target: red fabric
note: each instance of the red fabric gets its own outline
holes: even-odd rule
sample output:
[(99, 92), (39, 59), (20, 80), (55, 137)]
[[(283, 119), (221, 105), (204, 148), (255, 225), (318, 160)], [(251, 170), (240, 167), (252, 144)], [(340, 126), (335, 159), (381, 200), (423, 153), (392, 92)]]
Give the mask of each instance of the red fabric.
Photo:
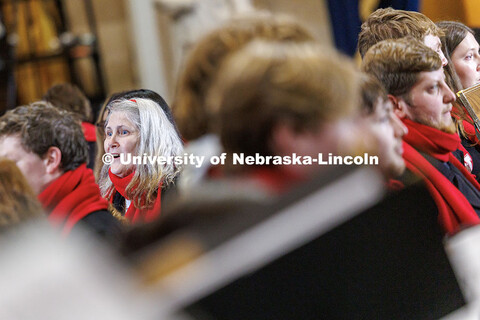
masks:
[(469, 181), (473, 185), (480, 191), (480, 185), (451, 152), (456, 150), (461, 141), (456, 134), (447, 134), (436, 129), (407, 120), (403, 121), (410, 132), (404, 137), (403, 147), (404, 151), (403, 155), (407, 168), (424, 180), (439, 210), (439, 221), (447, 233), (452, 234), (456, 233), (464, 226), (468, 226), (475, 225), (480, 223), (480, 219), (464, 195), (445, 177), (416, 150), (418, 150), (426, 153), (441, 161), (447, 161), (454, 165)]
[(405, 184), (400, 181), (393, 179), (389, 179), (386, 184), (388, 190), (393, 191), (399, 191), (405, 188)]
[[(126, 212), (124, 216), (133, 223), (146, 222), (152, 222), (160, 216), (161, 206), (161, 183), (158, 190), (157, 197), (152, 207), (147, 209), (140, 209), (136, 208), (133, 200)], [(125, 177), (121, 178), (112, 173), (109, 168), (109, 176), (114, 186), (115, 190), (121, 194), (124, 198), (128, 200), (132, 200), (127, 197), (126, 192), (126, 188), (133, 178), (135, 171)], [(110, 202), (113, 202), (113, 195), (110, 200)]]
[(95, 125), (92, 124), (87, 122), (82, 122), (82, 127), (84, 135), (85, 138), (87, 142), (95, 142), (96, 140), (96, 130)]
[(66, 236), (79, 221), (91, 213), (96, 211), (108, 209), (108, 202), (101, 197), (100, 191), (98, 186), (95, 181), (92, 169), (87, 169), (86, 164), (83, 164), (73, 171), (68, 171), (49, 185), (38, 197), (43, 207), (49, 214), (48, 220), (55, 226), (59, 226), (63, 224), (62, 234)]
[(461, 144), (460, 141), (460, 137), (456, 134), (452, 134), (446, 133), (432, 127), (425, 125), (406, 119), (402, 120), (408, 129), (408, 133), (403, 138), (403, 140), (413, 146), (417, 149), (430, 155), (438, 160), (445, 162), (449, 161), (449, 157), (450, 153), (458, 149)]

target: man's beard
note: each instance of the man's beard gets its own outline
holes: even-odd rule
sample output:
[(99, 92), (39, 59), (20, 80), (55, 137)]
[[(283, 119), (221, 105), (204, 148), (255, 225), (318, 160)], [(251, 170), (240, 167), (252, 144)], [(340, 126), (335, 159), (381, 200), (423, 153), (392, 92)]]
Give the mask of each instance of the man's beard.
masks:
[(455, 124), (452, 120), (449, 125), (443, 123), (439, 124), (435, 124), (428, 120), (422, 119), (416, 119), (414, 121), (427, 126), (437, 129), (441, 131), (449, 134), (453, 134), (457, 133), (457, 129)]

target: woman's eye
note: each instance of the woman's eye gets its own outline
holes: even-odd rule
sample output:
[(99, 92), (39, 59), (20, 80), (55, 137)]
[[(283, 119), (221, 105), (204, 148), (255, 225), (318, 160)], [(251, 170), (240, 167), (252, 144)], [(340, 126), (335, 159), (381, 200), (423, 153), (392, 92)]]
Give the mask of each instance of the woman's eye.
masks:
[(468, 60), (472, 59), (473, 55), (471, 54), (468, 55), (464, 58), (467, 60)]
[(112, 132), (106, 132), (106, 136), (109, 137), (113, 136), (112, 135)]
[(127, 135), (128, 133), (128, 131), (126, 130), (122, 130), (121, 133), (123, 135)]

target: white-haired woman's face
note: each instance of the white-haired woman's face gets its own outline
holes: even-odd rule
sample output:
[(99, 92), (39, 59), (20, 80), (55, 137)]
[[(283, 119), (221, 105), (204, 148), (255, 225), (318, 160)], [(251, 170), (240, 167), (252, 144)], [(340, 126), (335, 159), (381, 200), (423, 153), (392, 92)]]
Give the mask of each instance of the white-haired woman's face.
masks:
[[(134, 171), (135, 167), (131, 162), (128, 164), (121, 164), (136, 155), (136, 149), (138, 141), (139, 133), (134, 124), (127, 118), (123, 112), (117, 112), (113, 111), (105, 125), (105, 134), (104, 147), (105, 153), (110, 153), (113, 157), (113, 161), (110, 166), (110, 169), (112, 173), (120, 177), (125, 177)], [(121, 155), (123, 161), (121, 161)]]

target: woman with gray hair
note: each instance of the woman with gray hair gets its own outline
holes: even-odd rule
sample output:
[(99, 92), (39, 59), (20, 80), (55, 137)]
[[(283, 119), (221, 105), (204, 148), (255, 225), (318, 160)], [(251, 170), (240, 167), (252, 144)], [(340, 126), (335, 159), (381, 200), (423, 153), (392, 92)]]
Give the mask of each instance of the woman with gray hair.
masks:
[(161, 196), (162, 190), (170, 186), (181, 169), (181, 165), (172, 160), (177, 156), (181, 156), (183, 151), (183, 145), (174, 125), (160, 106), (155, 102), (149, 99), (138, 98), (129, 100), (125, 99), (113, 101), (107, 105), (107, 114), (105, 125), (104, 155), (103, 160), (104, 164), (99, 177), (99, 185), (103, 196), (111, 202), (116, 212), (133, 223), (142, 222), (150, 222), (159, 216), (161, 207)]

